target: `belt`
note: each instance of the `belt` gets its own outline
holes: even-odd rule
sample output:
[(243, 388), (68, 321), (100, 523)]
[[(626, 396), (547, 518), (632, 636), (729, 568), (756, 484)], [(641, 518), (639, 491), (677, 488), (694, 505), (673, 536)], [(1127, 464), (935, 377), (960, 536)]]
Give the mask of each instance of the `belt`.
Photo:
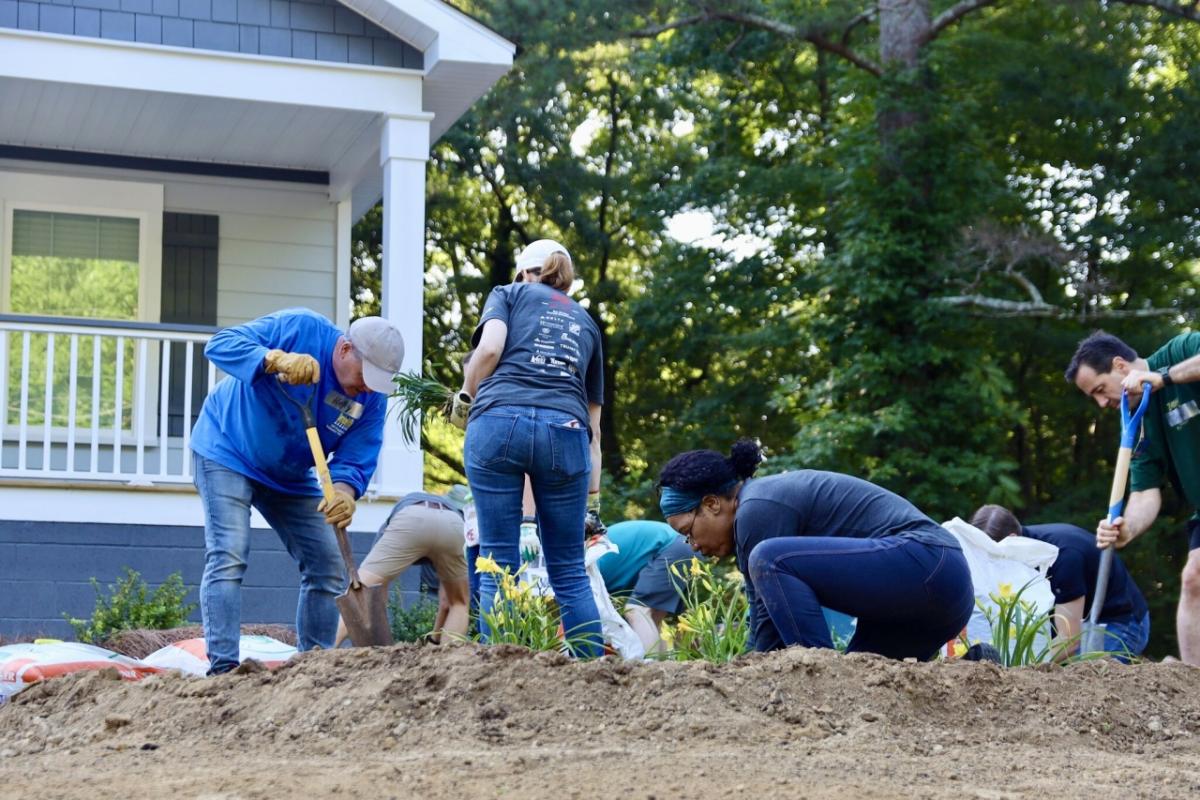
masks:
[(451, 507), (442, 503), (434, 502), (432, 501), (420, 500), (410, 504), (410, 505), (417, 506), (422, 506), (438, 510), (454, 511)]

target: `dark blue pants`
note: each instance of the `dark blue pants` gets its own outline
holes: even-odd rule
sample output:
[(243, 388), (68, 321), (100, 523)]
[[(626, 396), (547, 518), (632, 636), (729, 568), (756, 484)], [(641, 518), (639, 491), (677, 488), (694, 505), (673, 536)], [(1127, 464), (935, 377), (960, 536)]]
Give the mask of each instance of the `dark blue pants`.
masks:
[(748, 562), (758, 600), (783, 644), (831, 648), (833, 644), (821, 608), (825, 606), (858, 618), (858, 626), (847, 650), (878, 653), (893, 658), (930, 659), (945, 643), (961, 633), (975, 604), (969, 569), (961, 551), (941, 544), (929, 544), (899, 536), (875, 539), (820, 537), (784, 537), (765, 540), (755, 547)]

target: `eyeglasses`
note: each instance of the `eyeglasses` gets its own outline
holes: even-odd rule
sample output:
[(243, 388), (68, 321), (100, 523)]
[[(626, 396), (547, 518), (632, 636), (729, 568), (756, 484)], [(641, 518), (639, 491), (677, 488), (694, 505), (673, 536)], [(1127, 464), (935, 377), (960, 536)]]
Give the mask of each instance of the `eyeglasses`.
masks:
[(686, 531), (682, 530), (678, 531), (679, 535), (683, 536), (689, 545), (693, 544), (692, 534), (699, 509), (698, 507), (692, 511), (692, 518), (687, 527)]

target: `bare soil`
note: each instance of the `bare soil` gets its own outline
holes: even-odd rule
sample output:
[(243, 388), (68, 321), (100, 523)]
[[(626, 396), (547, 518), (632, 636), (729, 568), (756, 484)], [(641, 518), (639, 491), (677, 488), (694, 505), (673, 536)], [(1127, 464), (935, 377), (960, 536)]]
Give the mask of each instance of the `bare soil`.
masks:
[(34, 686), (0, 709), (0, 798), (144, 798), (415, 797), (454, 800), (479, 798), (940, 797), (997, 798), (1194, 798), (1200, 795), (1200, 671), (1178, 664), (1121, 665), (1109, 662), (1008, 670), (980, 663), (897, 663), (877, 657), (800, 649), (744, 657), (733, 664), (572, 662), (556, 654), (534, 654), (512, 647), (397, 647), (308, 653), (276, 672), (248, 670), (210, 680), (162, 675), (131, 685), (103, 672), (72, 676)]

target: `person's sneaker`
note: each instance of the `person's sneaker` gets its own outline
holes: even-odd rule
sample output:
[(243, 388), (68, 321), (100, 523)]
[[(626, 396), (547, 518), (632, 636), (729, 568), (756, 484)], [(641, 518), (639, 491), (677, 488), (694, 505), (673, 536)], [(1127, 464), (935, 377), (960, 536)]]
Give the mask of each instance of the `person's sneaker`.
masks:
[(999, 651), (991, 644), (981, 642), (970, 646), (962, 658), (967, 661), (984, 661), (998, 664), (1002, 663)]

